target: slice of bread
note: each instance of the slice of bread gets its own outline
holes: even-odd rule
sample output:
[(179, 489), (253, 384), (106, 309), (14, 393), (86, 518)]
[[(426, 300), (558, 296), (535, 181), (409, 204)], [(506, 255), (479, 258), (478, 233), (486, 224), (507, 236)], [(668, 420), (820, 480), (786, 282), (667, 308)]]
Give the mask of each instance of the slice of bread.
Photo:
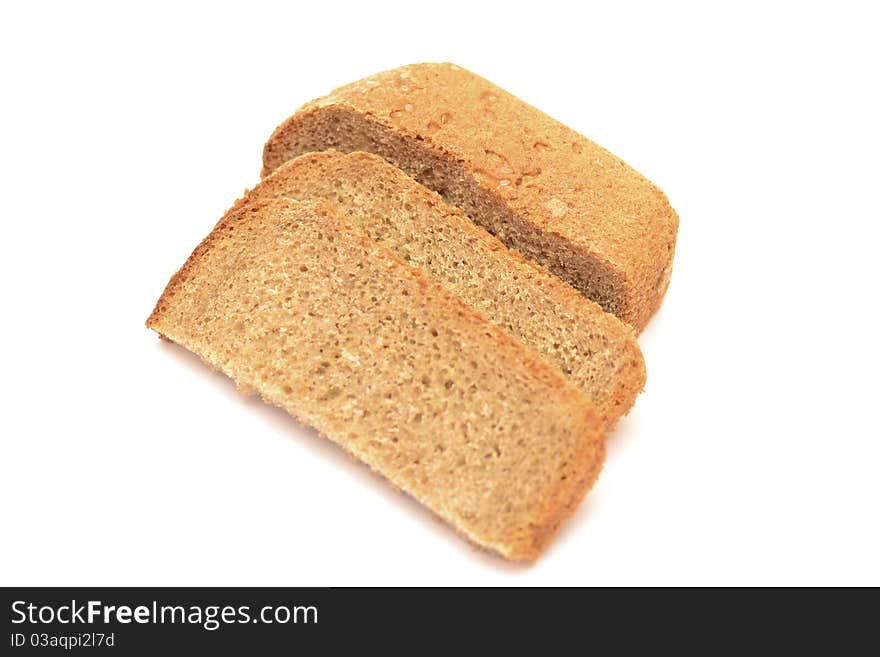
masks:
[(339, 214), (365, 230), (372, 239), (408, 263), (424, 271), (495, 324), (537, 351), (550, 363), (555, 365), (593, 401), (608, 431), (612, 429), (620, 417), (629, 410), (645, 382), (644, 362), (632, 329), (538, 265), (528, 261), (469, 220), (461, 211), (446, 204), (441, 198), (383, 159), (368, 153), (343, 154), (331, 151), (306, 154), (281, 166), (238, 203), (281, 197), (327, 203)]
[(597, 478), (605, 454), (601, 422), (588, 399), (554, 368), (428, 277), (373, 242), (359, 227), (316, 205), (280, 200), (244, 204), (227, 213), (168, 284), (146, 326), (192, 351), (246, 389), (251, 389), (337, 443), (449, 522), (474, 542), (512, 559), (534, 559)]
[(333, 91), (330, 95), (309, 103), (278, 127), (264, 147), (264, 175), (301, 153), (329, 149), (373, 152), (393, 163), (461, 209), (504, 243), (543, 265), (590, 298), (640, 331), (658, 308), (670, 280), (678, 220), (665, 195), (640, 174), (606, 150), (486, 80), (452, 64), (417, 64), (381, 73)]

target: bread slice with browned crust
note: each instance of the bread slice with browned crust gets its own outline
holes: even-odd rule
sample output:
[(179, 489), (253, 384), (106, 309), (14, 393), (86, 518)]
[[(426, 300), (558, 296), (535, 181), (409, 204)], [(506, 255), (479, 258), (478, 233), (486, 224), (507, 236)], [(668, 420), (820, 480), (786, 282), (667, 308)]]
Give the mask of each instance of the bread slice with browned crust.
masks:
[(173, 277), (148, 320), (146, 326), (190, 350), (247, 389), (251, 389), (337, 443), (449, 522), (474, 542), (512, 559), (534, 559), (597, 478), (605, 454), (601, 423), (588, 399), (556, 370), (431, 279), (370, 239), (361, 228), (318, 206), (281, 200), (243, 204), (226, 215)]
[(438, 196), (380, 157), (362, 152), (347, 155), (334, 151), (306, 154), (282, 165), (238, 203), (279, 197), (327, 203), (339, 214), (364, 229), (372, 239), (408, 263), (424, 271), (495, 324), (536, 351), (577, 385), (594, 403), (608, 430), (629, 410), (645, 382), (644, 362), (632, 329), (538, 265), (528, 261), (469, 220), (460, 210), (448, 205)]
[(374, 152), (396, 165), (461, 209), (504, 243), (543, 265), (640, 332), (659, 306), (670, 280), (678, 220), (665, 195), (643, 176), (603, 148), (479, 76), (451, 64), (418, 64), (387, 71), (348, 85), (307, 104), (277, 128), (264, 147), (264, 175), (303, 152), (331, 149)]

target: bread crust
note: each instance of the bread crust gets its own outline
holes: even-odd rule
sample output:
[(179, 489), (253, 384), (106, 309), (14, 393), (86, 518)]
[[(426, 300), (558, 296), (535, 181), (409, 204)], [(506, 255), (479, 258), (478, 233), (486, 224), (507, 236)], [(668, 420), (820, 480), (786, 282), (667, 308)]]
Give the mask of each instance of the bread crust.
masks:
[(367, 150), (382, 156), (466, 211), (468, 215), (511, 247), (536, 260), (640, 332), (659, 306), (669, 284), (679, 219), (663, 192), (613, 154), (491, 83), (455, 65), (426, 63), (401, 67), (349, 84), (305, 105), (276, 129), (264, 147), (263, 174), (267, 175), (285, 161), (310, 150)]
[[(513, 560), (535, 560), (564, 519), (569, 516), (594, 482), (604, 459), (604, 436), (598, 415), (583, 394), (540, 358), (418, 270), (406, 264), (324, 206), (279, 199), (264, 202), (240, 203), (225, 215), (172, 278), (146, 322), (147, 327), (194, 352), (214, 368), (223, 371), (243, 387), (255, 389), (266, 401), (280, 406), (301, 421), (312, 426), (438, 514), (475, 543)], [(400, 473), (364, 445), (363, 441), (351, 439), (348, 427), (341, 427), (339, 418), (299, 390), (303, 381), (288, 381), (283, 385), (265, 378), (244, 375), (250, 364), (205, 332), (204, 326), (214, 320), (217, 310), (206, 310), (205, 299), (198, 298), (199, 285), (225, 286), (226, 280), (204, 282), (216, 276), (211, 263), (224, 262), (228, 253), (243, 253), (241, 244), (230, 236), (279, 229), (278, 239), (291, 240), (286, 230), (306, 222), (320, 222), (323, 230), (331, 231), (334, 239), (354, 255), (340, 261), (349, 266), (351, 257), (362, 258), (374, 273), (399, 286), (441, 315), (451, 318), (464, 343), (471, 342), (492, 349), (503, 370), (516, 377), (524, 377), (546, 393), (553, 406), (545, 411), (549, 422), (560, 422), (570, 429), (564, 448), (570, 456), (562, 466), (562, 477), (552, 477), (535, 492), (521, 514), (497, 530), (487, 532), (458, 513), (453, 505), (444, 503), (444, 493)], [(283, 275), (290, 292), (299, 284), (297, 277)], [(345, 286), (334, 288), (334, 294), (346, 295)]]

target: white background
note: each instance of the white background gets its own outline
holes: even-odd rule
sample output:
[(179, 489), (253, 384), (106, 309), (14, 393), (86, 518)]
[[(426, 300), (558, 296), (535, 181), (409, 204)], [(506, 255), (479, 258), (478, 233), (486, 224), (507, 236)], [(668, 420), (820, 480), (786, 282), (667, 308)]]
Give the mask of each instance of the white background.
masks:
[[(163, 4), (25, 3), (0, 9), (2, 237), (2, 455), (0, 459), (0, 583), (8, 585), (709, 584), (880, 584), (880, 432), (877, 419), (878, 152), (878, 21), (867, 4), (735, 3), (725, 12), (709, 4), (403, 2), (402, 3)], [(417, 61), (453, 61), (494, 81), (618, 154), (665, 190), (681, 218), (674, 274), (664, 306), (640, 338), (648, 369), (647, 390), (610, 440), (607, 464), (593, 492), (535, 566), (512, 565), (471, 548), (429, 513), (279, 411), (237, 394), (231, 383), (179, 348), (162, 343), (142, 325), (170, 276), (238, 195), (258, 180), (262, 144), (276, 125), (307, 100), (368, 74)]]

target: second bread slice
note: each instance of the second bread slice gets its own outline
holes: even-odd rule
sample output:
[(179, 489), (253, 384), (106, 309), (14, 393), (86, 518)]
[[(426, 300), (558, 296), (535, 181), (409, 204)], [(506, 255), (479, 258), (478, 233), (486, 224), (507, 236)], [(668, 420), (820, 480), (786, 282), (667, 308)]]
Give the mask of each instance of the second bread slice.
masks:
[(466, 215), (386, 161), (370, 153), (345, 154), (329, 151), (303, 155), (283, 165), (242, 199), (241, 203), (278, 197), (329, 203), (339, 214), (357, 223), (370, 237), (408, 263), (424, 271), (491, 321), (542, 355), (546, 361), (556, 366), (593, 401), (608, 431), (630, 409), (645, 383), (645, 365), (632, 329), (544, 269), (504, 246), (499, 240), (471, 222)]

